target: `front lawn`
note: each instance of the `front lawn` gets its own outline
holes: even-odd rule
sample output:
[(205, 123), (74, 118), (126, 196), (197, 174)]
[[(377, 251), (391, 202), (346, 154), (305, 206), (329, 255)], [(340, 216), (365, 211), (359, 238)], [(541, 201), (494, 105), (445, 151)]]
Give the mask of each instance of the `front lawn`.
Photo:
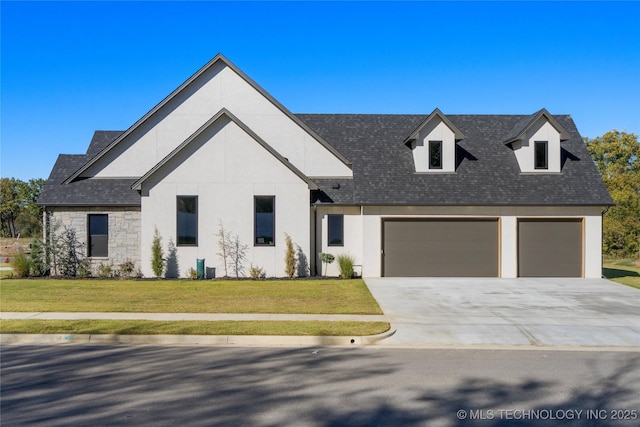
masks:
[(294, 314), (382, 314), (381, 309), (362, 280), (276, 280), (254, 281), (250, 280), (232, 281), (134, 280), (67, 280), (45, 279), (3, 279), (0, 283), (0, 311), (11, 312), (123, 312), (176, 313), (271, 313)]
[(625, 262), (610, 262), (604, 264), (603, 273), (605, 277), (616, 282), (639, 289), (640, 289), (640, 267), (635, 266)]
[(131, 335), (155, 335), (159, 334), (178, 335), (285, 335), (308, 336), (362, 336), (379, 334), (389, 330), (389, 324), (385, 322), (313, 321), (181, 321), (110, 320), (0, 320), (0, 334), (108, 334)]

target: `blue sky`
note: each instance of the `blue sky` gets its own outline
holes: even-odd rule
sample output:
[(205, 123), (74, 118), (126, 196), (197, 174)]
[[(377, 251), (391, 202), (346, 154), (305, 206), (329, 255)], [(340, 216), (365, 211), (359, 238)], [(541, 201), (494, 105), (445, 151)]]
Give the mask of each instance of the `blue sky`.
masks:
[(596, 137), (614, 128), (640, 134), (640, 2), (207, 2), (125, 2), (19, 2), (1, 1), (1, 176), (23, 179), (48, 176), (58, 154), (84, 154), (94, 130), (125, 130), (220, 51), (294, 113), (429, 113), (438, 106), (445, 114), (530, 114), (545, 106), (552, 114), (571, 114), (583, 136)]

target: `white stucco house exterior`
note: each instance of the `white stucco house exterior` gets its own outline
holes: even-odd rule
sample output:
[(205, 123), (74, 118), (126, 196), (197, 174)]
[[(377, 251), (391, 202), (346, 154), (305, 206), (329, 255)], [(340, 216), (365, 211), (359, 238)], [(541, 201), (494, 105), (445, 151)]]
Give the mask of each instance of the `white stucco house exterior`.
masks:
[[(133, 261), (145, 276), (151, 276), (151, 242), (156, 228), (166, 246), (170, 240), (176, 245), (178, 269), (166, 274), (184, 276), (199, 258), (219, 276), (224, 270), (216, 236), (221, 225), (248, 246), (246, 264), (263, 268), (268, 276), (285, 275), (285, 233), (291, 236), (299, 254), (300, 275), (322, 273), (318, 253), (349, 254), (356, 259), (356, 273), (368, 277), (393, 276), (540, 277), (601, 277), (602, 210), (612, 202), (570, 116), (552, 115), (544, 109), (529, 115), (446, 115), (438, 109), (427, 115), (294, 114), (223, 56), (218, 55), (125, 131), (96, 131), (85, 155), (60, 155), (38, 201), (45, 208), (45, 233), (50, 232), (53, 221), (76, 229), (93, 264)], [(328, 275), (337, 275), (337, 265), (330, 265)]]

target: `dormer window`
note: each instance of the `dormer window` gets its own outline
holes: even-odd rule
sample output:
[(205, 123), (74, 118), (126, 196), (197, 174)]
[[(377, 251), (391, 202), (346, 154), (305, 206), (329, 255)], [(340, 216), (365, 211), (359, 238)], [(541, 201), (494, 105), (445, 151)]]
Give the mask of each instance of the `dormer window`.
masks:
[(534, 166), (536, 170), (544, 169), (544, 170), (548, 169), (548, 141), (535, 141), (534, 160)]
[(429, 169), (442, 169), (443, 165), (442, 164), (442, 141), (429, 141)]
[(555, 118), (544, 109), (532, 115), (525, 116), (515, 124), (513, 128), (504, 141), (513, 151), (517, 160), (521, 173), (561, 173), (561, 142), (569, 139), (570, 135), (558, 122)]
[(436, 108), (423, 122), (419, 124), (411, 134), (405, 139), (404, 143), (412, 150), (415, 172), (420, 173), (454, 173), (456, 168), (456, 143), (465, 137), (456, 126), (443, 114)]

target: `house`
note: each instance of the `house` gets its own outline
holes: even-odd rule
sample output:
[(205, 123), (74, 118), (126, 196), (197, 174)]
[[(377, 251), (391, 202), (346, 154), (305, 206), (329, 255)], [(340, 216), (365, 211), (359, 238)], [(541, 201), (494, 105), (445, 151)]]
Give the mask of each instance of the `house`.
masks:
[[(224, 272), (217, 235), (221, 225), (248, 247), (246, 263), (263, 268), (268, 276), (284, 276), (285, 234), (290, 235), (298, 251), (302, 274), (320, 274), (319, 253), (350, 254), (356, 259), (357, 273), (366, 277), (393, 276), (530, 277), (601, 277), (602, 212), (612, 201), (570, 115), (553, 115), (544, 109), (529, 115), (448, 115), (437, 109), (427, 115), (341, 114), (294, 114), (222, 55), (218, 55), (125, 131), (96, 131), (85, 155), (60, 155), (40, 197), (49, 231), (53, 222), (77, 229), (93, 264), (133, 261), (146, 276), (152, 276), (150, 264), (152, 239), (156, 228), (166, 244), (175, 243), (178, 266), (177, 273), (182, 276), (202, 258), (208, 266)], [(336, 263), (329, 266), (328, 275), (337, 275)]]

